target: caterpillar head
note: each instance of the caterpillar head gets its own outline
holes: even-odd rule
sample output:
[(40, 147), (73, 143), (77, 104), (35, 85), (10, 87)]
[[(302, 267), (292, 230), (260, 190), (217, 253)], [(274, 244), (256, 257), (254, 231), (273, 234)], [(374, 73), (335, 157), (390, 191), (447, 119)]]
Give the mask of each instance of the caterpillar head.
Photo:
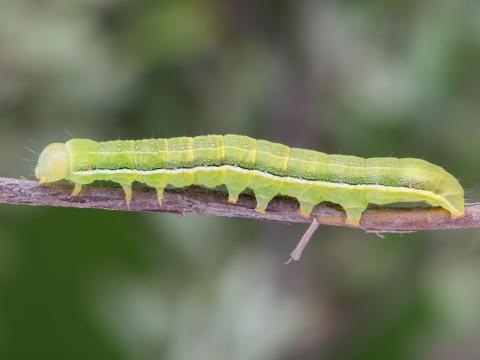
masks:
[(49, 145), (41, 152), (35, 172), (37, 178), (41, 184), (58, 181), (64, 179), (68, 173), (70, 168), (70, 163), (68, 153), (64, 143), (54, 143)]

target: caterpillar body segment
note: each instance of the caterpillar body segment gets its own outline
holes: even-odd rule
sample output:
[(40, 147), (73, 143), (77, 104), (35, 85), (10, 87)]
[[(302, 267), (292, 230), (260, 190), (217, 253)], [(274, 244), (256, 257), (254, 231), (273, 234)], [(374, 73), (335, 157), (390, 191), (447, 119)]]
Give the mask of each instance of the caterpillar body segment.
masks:
[(457, 179), (440, 167), (420, 159), (376, 158), (365, 159), (353, 156), (331, 155), (306, 149), (292, 148), (284, 145), (237, 135), (208, 135), (195, 137), (98, 142), (87, 139), (72, 139), (63, 144), (57, 143), (47, 146), (41, 154), (36, 170), (36, 175), (41, 184), (66, 179), (75, 183), (74, 196), (79, 193), (82, 186), (102, 179), (119, 183), (124, 188), (127, 204), (131, 202), (131, 184), (136, 181), (155, 188), (160, 203), (166, 186), (184, 187), (195, 184), (212, 188), (224, 184), (229, 192), (229, 201), (235, 204), (239, 195), (248, 188), (254, 191), (257, 202), (256, 211), (264, 212), (272, 198), (279, 194), (295, 197), (300, 205), (299, 212), (307, 218), (316, 204), (325, 201), (340, 204), (347, 213), (347, 224), (358, 225), (363, 212), (370, 203), (381, 205), (398, 202), (425, 202), (433, 206), (441, 206), (450, 212), (453, 218), (464, 215), (464, 191)]

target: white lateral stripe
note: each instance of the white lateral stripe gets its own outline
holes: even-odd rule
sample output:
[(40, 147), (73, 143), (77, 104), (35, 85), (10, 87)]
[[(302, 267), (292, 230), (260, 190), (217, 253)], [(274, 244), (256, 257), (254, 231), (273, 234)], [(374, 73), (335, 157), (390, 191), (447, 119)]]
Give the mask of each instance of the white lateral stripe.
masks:
[(207, 171), (227, 169), (243, 173), (254, 173), (254, 174), (274, 179), (305, 184), (315, 184), (327, 187), (364, 188), (383, 190), (391, 190), (393, 189), (407, 193), (413, 190), (430, 197), (435, 197), (443, 201), (443, 197), (430, 191), (411, 188), (400, 187), (372, 184), (355, 184), (335, 183), (317, 180), (309, 180), (291, 177), (281, 177), (257, 170), (250, 170), (228, 165), (224, 165), (222, 166), (201, 166), (185, 169), (163, 169), (147, 170), (125, 169), (118, 169), (114, 170), (106, 169), (87, 170), (74, 172), (75, 175), (95, 175), (99, 174), (108, 175), (122, 174), (143, 175), (166, 174), (172, 174), (187, 173), (193, 170), (200, 171)]

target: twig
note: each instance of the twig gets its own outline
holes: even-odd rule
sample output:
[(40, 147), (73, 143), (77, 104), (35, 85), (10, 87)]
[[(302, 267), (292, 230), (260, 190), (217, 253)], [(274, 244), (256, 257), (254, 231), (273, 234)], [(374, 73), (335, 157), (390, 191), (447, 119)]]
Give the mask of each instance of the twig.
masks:
[(317, 229), (320, 224), (319, 223), (316, 218), (314, 218), (311, 224), (302, 237), (295, 248), (290, 255), (289, 261), (288, 259), (285, 263), (285, 264), (289, 264), (292, 260), (295, 261), (301, 260), (300, 259), (303, 251), (307, 245), (310, 239), (313, 235)]
[[(157, 198), (153, 189), (139, 187), (135, 189), (130, 207), (126, 205), (122, 188), (108, 185), (89, 185), (76, 197), (70, 197), (73, 186), (67, 183), (40, 185), (35, 181), (4, 178), (0, 178), (0, 203), (39, 206), (71, 207), (144, 212), (164, 212), (180, 214), (191, 213), (214, 216), (238, 217), (292, 223), (312, 223), (314, 216), (320, 224), (353, 227), (345, 223), (345, 214), (340, 207), (332, 204), (321, 204), (315, 207), (311, 218), (304, 218), (298, 212), (298, 204), (294, 199), (279, 197), (273, 200), (264, 214), (255, 212), (255, 198), (249, 195), (242, 195), (237, 204), (228, 204), (226, 192), (208, 190), (198, 187), (191, 187), (180, 189), (167, 189), (162, 205), (158, 205)], [(451, 219), (447, 211), (437, 208), (371, 208), (362, 215), (360, 227), (368, 231), (378, 233), (480, 227), (480, 203), (466, 205), (464, 218)]]

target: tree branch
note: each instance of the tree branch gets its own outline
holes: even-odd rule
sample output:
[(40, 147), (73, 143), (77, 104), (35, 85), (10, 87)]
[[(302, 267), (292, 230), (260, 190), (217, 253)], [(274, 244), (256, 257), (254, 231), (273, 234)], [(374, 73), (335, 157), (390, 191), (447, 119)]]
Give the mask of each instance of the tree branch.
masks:
[[(0, 203), (39, 206), (90, 208), (144, 212), (164, 212), (180, 214), (191, 213), (214, 216), (238, 217), (292, 223), (311, 223), (313, 218), (307, 219), (298, 214), (298, 204), (294, 199), (282, 197), (275, 198), (270, 204), (265, 214), (255, 213), (255, 197), (246, 194), (241, 196), (237, 204), (227, 203), (227, 194), (220, 191), (209, 190), (198, 187), (191, 187), (180, 189), (167, 189), (162, 203), (160, 207), (153, 189), (139, 187), (135, 189), (130, 207), (126, 205), (121, 187), (89, 185), (76, 197), (70, 196), (74, 186), (67, 183), (40, 185), (35, 181), (4, 178), (0, 178)], [(370, 232), (403, 232), (421, 230), (430, 230), (480, 227), (480, 203), (466, 204), (464, 218), (452, 219), (447, 211), (437, 208), (370, 208), (362, 216), (360, 227)], [(353, 227), (345, 223), (345, 214), (338, 205), (321, 204), (316, 206), (312, 214), (320, 224)]]

